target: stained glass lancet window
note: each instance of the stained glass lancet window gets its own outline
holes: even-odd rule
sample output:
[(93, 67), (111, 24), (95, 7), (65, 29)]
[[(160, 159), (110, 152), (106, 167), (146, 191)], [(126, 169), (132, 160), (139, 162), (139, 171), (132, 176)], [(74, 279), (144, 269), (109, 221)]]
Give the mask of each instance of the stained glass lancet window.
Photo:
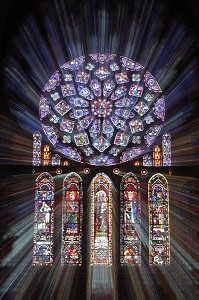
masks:
[(42, 166), (48, 166), (50, 165), (51, 155), (51, 150), (50, 146), (46, 145), (45, 144), (42, 148)]
[(140, 202), (139, 187), (139, 183), (136, 176), (132, 173), (128, 173), (123, 176), (120, 189), (121, 189), (121, 219), (120, 217), (121, 222), (120, 229), (121, 227), (120, 234), (121, 235), (120, 250), (121, 255), (120, 258), (121, 264), (136, 265), (141, 264), (141, 247), (140, 224)]
[(152, 166), (152, 158), (150, 154), (145, 154), (143, 157), (143, 166)]
[(81, 264), (82, 260), (81, 250), (82, 234), (82, 226), (83, 210), (82, 195), (83, 197), (82, 190), (82, 180), (80, 176), (73, 172), (66, 176), (63, 182), (63, 192), (62, 215), (62, 241), (61, 260), (61, 264), (64, 265), (70, 264), (69, 265)]
[(171, 135), (168, 133), (166, 133), (162, 135), (162, 144), (163, 160), (163, 166), (170, 166), (171, 164)]
[(91, 185), (91, 230), (91, 265), (112, 265), (112, 189), (111, 182), (109, 177), (103, 173), (98, 173), (93, 179)]
[(52, 265), (53, 261), (53, 244), (54, 222), (54, 185), (55, 187), (54, 181), (51, 175), (45, 172), (38, 176), (36, 180), (35, 203), (34, 231), (33, 261), (33, 265), (43, 266), (46, 265)]
[(42, 134), (38, 131), (36, 131), (33, 135), (33, 158), (32, 162), (33, 166), (40, 166), (41, 164), (41, 150), (42, 138)]
[(61, 158), (59, 154), (54, 154), (52, 157), (52, 166), (60, 166), (61, 162)]
[(148, 198), (149, 220), (149, 264), (154, 265), (169, 265), (170, 261), (170, 239), (169, 216), (169, 196), (168, 183), (165, 177), (161, 174), (157, 173), (150, 178), (148, 185)]
[(161, 149), (157, 144), (153, 149), (153, 165), (156, 166), (161, 166), (162, 164), (162, 154)]

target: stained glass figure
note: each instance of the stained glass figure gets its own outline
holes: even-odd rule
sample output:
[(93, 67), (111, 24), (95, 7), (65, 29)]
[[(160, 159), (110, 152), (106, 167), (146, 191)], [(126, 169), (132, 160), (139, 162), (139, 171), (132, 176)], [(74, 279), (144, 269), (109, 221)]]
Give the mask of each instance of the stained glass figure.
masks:
[(143, 157), (143, 166), (152, 166), (153, 164), (152, 158), (150, 154), (145, 154)]
[(83, 72), (78, 72), (76, 76), (76, 77), (75, 81), (81, 83), (86, 84), (88, 82), (89, 78), (89, 73)]
[(108, 176), (103, 173), (98, 173), (93, 179), (91, 185), (91, 246), (91, 265), (112, 265), (112, 191), (111, 182)]
[(45, 144), (42, 148), (42, 166), (48, 166), (50, 165), (51, 157), (51, 150), (50, 146), (46, 145)]
[(162, 135), (162, 148), (163, 162), (163, 166), (171, 166), (171, 135), (168, 133), (166, 133)]
[(62, 115), (62, 116), (68, 112), (71, 108), (64, 100), (62, 100), (54, 107), (57, 112), (61, 115)]
[(133, 84), (130, 89), (129, 91), (129, 95), (132, 96), (137, 97), (141, 97), (143, 92), (143, 86), (137, 85), (138, 84)]
[(60, 130), (61, 130), (68, 133), (72, 133), (73, 131), (74, 125), (74, 121), (71, 121), (66, 119), (62, 119), (60, 126)]
[(82, 259), (81, 251), (82, 237), (82, 231), (83, 209), (83, 203), (82, 180), (80, 176), (73, 172), (68, 174), (65, 178), (63, 182), (63, 189), (62, 212), (62, 237), (61, 260), (61, 264), (64, 265), (77, 265), (77, 264), (81, 265)]
[(104, 83), (103, 90), (103, 95), (106, 97), (108, 97), (111, 93), (113, 90), (115, 86), (113, 80), (110, 79), (108, 80)]
[(149, 220), (149, 264), (154, 265), (170, 265), (170, 239), (169, 216), (169, 194), (168, 183), (165, 177), (161, 174), (157, 173), (150, 178), (148, 185), (148, 198)]
[(105, 67), (101, 67), (95, 71), (94, 74), (101, 80), (103, 80), (107, 78), (110, 74), (110, 73)]
[[(158, 83), (151, 73), (143, 70), (143, 66), (130, 58), (108, 53), (94, 53), (72, 59), (61, 66), (60, 71), (55, 71), (45, 85), (40, 97), (39, 116), (43, 123), (42, 126), (45, 134), (54, 147), (57, 152), (61, 152), (66, 143), (71, 143), (71, 147), (81, 147), (81, 162), (93, 164), (95, 162), (100, 165), (110, 162), (116, 164), (131, 157), (134, 159), (136, 154), (142, 152), (146, 153), (147, 148), (151, 146), (159, 134), (165, 118), (165, 100)], [(114, 141), (116, 136), (119, 136), (123, 134), (128, 135), (128, 142), (124, 144), (122, 143), (117, 145), (117, 149), (112, 155), (108, 145)], [(89, 142), (92, 142), (87, 150), (86, 143), (82, 148), (82, 143), (76, 142), (75, 136), (86, 131)], [(67, 157), (73, 157), (77, 158), (78, 149), (70, 148), (66, 148)], [(102, 137), (105, 139), (104, 144), (106, 146), (101, 148), (100, 143)], [(126, 151), (119, 156), (114, 154)], [(132, 142), (134, 147), (131, 150)], [(91, 152), (93, 157), (89, 157)], [(103, 155), (98, 153), (103, 151)], [(140, 135), (141, 139), (136, 138)]]
[(77, 146), (81, 146), (89, 144), (89, 141), (88, 136), (86, 132), (82, 133), (79, 134), (75, 135), (74, 136), (75, 142)]
[(121, 132), (120, 133), (119, 131), (115, 137), (114, 144), (122, 146), (126, 146), (128, 143), (129, 137), (128, 135)]
[(120, 220), (121, 220), (120, 226), (121, 230), (120, 231), (121, 236), (120, 249), (120, 258), (121, 264), (134, 265), (141, 265), (141, 240), (140, 223), (141, 219), (140, 214), (140, 202), (139, 183), (136, 176), (132, 173), (128, 173), (123, 176), (120, 189), (121, 193), (121, 216)]
[(101, 84), (98, 80), (94, 79), (91, 81), (91, 82), (90, 86), (92, 90), (95, 95), (95, 96), (100, 97), (101, 95)]
[(161, 149), (157, 144), (153, 149), (153, 166), (161, 166), (162, 164), (162, 153)]
[(54, 154), (52, 157), (52, 166), (60, 166), (61, 164), (61, 158), (59, 154)]
[(110, 146), (110, 143), (102, 136), (98, 138), (93, 144), (93, 145), (98, 151), (103, 152)]
[(38, 131), (36, 131), (33, 135), (33, 156), (32, 165), (35, 166), (40, 166), (41, 164), (41, 152), (42, 138), (42, 134)]
[(53, 261), (53, 245), (54, 223), (54, 188), (55, 186), (54, 181), (51, 175), (45, 172), (38, 176), (36, 180), (35, 203), (34, 231), (33, 248), (33, 266), (39, 266), (52, 265)]

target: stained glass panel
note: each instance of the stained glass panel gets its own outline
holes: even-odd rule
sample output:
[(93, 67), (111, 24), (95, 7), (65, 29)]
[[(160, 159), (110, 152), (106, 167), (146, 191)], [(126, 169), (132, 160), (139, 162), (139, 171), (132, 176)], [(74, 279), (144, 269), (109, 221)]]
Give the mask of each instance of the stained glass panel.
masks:
[(100, 265), (112, 265), (112, 199), (111, 182), (108, 176), (103, 173), (98, 173), (92, 181), (91, 210), (91, 264)]
[(170, 239), (169, 216), (169, 196), (168, 183), (165, 177), (161, 174), (157, 173), (150, 178), (148, 185), (148, 198), (149, 220), (149, 263), (152, 265), (169, 265), (170, 261)]
[(161, 149), (157, 144), (153, 149), (153, 166), (161, 166), (162, 164), (162, 153)]
[(81, 250), (82, 234), (82, 227), (83, 209), (82, 196), (83, 198), (82, 189), (82, 180), (80, 176), (73, 172), (66, 176), (63, 182), (63, 191), (62, 214), (62, 239), (61, 260), (61, 264), (64, 265), (70, 264), (69, 265), (81, 264), (82, 260)]
[(163, 162), (163, 166), (170, 166), (171, 164), (171, 135), (169, 133), (165, 133), (162, 137), (162, 148)]
[(40, 166), (41, 164), (41, 150), (42, 138), (42, 134), (38, 131), (36, 131), (33, 135), (33, 156), (32, 165), (35, 166)]
[(134, 265), (141, 265), (141, 244), (140, 221), (140, 200), (139, 187), (139, 183), (136, 176), (132, 173), (128, 173), (123, 176), (120, 189), (121, 189), (121, 216), (120, 231), (121, 237), (120, 252), (121, 256), (120, 257), (121, 264)]
[(50, 165), (51, 155), (51, 150), (50, 146), (46, 145), (45, 144), (42, 148), (42, 166), (48, 166)]
[(55, 187), (54, 181), (51, 175), (45, 172), (38, 176), (36, 180), (35, 203), (34, 231), (33, 248), (33, 265), (38, 266), (52, 265), (53, 261), (53, 245), (54, 223), (54, 185)]

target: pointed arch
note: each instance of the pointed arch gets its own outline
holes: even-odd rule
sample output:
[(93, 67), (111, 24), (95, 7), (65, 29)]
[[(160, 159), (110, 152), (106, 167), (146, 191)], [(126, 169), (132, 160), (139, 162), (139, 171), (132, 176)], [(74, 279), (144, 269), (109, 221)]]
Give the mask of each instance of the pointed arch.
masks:
[(73, 172), (68, 174), (65, 178), (63, 182), (63, 189), (62, 212), (62, 238), (61, 261), (61, 265), (74, 265), (81, 264), (82, 260), (81, 250), (82, 236), (83, 207), (82, 179), (77, 173)]
[(44, 265), (52, 265), (53, 261), (53, 245), (54, 223), (54, 190), (55, 186), (54, 181), (52, 177), (49, 173), (45, 172), (38, 176), (36, 180), (35, 201), (35, 208), (34, 229), (33, 252), (33, 265), (43, 266)]
[(149, 263), (152, 265), (168, 265), (170, 262), (170, 239), (169, 216), (169, 190), (168, 183), (165, 177), (161, 174), (157, 173), (150, 178), (148, 185), (148, 201), (149, 223)]
[(110, 178), (106, 174), (102, 173), (98, 173), (93, 179), (91, 185), (91, 265), (112, 265), (112, 187)]
[(121, 219), (120, 228), (121, 228), (120, 232), (121, 236), (120, 245), (120, 258), (121, 264), (136, 265), (141, 265), (141, 240), (140, 225), (141, 217), (140, 201), (139, 182), (137, 178), (133, 173), (129, 172), (123, 176), (120, 187), (121, 197), (121, 216), (120, 221)]

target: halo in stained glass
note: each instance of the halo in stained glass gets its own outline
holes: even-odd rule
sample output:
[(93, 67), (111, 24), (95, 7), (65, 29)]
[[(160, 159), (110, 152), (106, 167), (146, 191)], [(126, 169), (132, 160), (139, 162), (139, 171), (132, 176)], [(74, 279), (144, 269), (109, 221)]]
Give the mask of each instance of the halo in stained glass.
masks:
[[(131, 160), (147, 152), (149, 147), (151, 146), (160, 132), (165, 118), (165, 99), (162, 93), (161, 87), (155, 77), (139, 63), (130, 58), (113, 54), (102, 54), (98, 53), (78, 57), (64, 63), (59, 70), (54, 71), (44, 87), (40, 99), (40, 106), (39, 115), (45, 125), (43, 125), (43, 130), (49, 140), (54, 146), (54, 150), (70, 159), (81, 162), (85, 162), (96, 165), (112, 165)], [(70, 133), (70, 141), (68, 140), (67, 133)], [(70, 147), (66, 147), (66, 143), (70, 143)]]

